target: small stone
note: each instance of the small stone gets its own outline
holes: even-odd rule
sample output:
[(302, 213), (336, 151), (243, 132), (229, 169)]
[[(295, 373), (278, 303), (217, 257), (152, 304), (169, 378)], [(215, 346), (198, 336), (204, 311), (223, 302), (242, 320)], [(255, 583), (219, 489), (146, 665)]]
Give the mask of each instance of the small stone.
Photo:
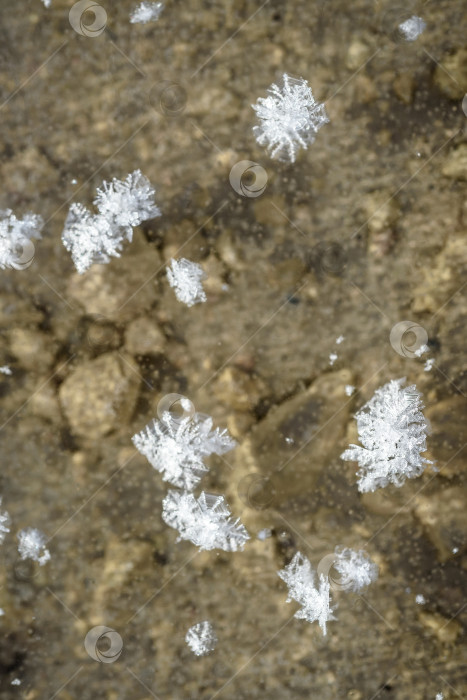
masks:
[(393, 86), (394, 91), (397, 96), (403, 103), (407, 104), (411, 104), (413, 97), (414, 89), (415, 85), (413, 77), (410, 73), (406, 72), (399, 75), (394, 79)]
[(467, 48), (462, 47), (453, 53), (442, 58), (436, 67), (434, 75), (434, 82), (444, 95), (450, 99), (455, 100), (461, 100), (467, 91)]
[(457, 148), (450, 152), (447, 157), (442, 168), (442, 173), (447, 177), (457, 180), (467, 180), (467, 144), (462, 144)]
[(457, 548), (461, 552), (467, 550), (467, 511), (465, 507), (467, 496), (467, 490), (459, 486), (454, 486), (437, 492), (436, 498), (420, 495), (415, 498), (415, 514), (423, 526), (430, 540), (438, 551), (440, 559), (443, 563), (453, 557), (453, 549)]
[(21, 328), (15, 328), (8, 332), (11, 353), (17, 358), (24, 369), (36, 371), (47, 369), (53, 364), (54, 358), (53, 344), (49, 343), (46, 335), (38, 331)]
[(125, 333), (125, 348), (132, 356), (158, 354), (163, 352), (165, 344), (165, 338), (155, 321), (147, 317), (140, 317), (131, 322), (128, 326)]
[(131, 359), (119, 353), (106, 354), (78, 366), (65, 380), (60, 387), (59, 395), (63, 410), (70, 424), (72, 432), (78, 436), (92, 440), (99, 439), (130, 418), (136, 402), (140, 381), (137, 369), (133, 367)]

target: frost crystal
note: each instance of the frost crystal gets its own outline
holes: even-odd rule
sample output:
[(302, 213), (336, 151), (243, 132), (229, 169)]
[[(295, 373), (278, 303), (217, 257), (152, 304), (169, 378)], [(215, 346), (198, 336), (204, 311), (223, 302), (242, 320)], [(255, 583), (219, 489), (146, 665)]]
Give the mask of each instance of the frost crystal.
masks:
[(164, 412), (160, 421), (154, 420), (139, 433), (133, 436), (132, 440), (135, 446), (148, 460), (152, 466), (162, 474), (162, 478), (175, 486), (188, 490), (194, 489), (207, 469), (203, 462), (203, 458), (216, 454), (221, 455), (234, 448), (236, 443), (228, 434), (226, 430), (212, 429), (213, 422), (210, 417), (196, 412), (192, 418), (188, 417), (179, 421), (173, 418), (169, 412)]
[(12, 375), (12, 371), (10, 367), (7, 365), (5, 365), (0, 367), (0, 373), (7, 375)]
[(10, 209), (5, 210), (0, 210), (0, 269), (10, 268), (19, 270), (23, 269), (30, 264), (34, 255), (34, 246), (31, 241), (33, 239), (41, 239), (40, 233), (44, 225), (44, 222), (41, 216), (30, 213), (26, 214), (22, 220), (17, 219)]
[(213, 651), (217, 643), (217, 638), (210, 622), (208, 621), (203, 621), (192, 626), (186, 633), (185, 640), (191, 651), (198, 656), (203, 656)]
[(130, 16), (130, 23), (145, 23), (158, 20), (164, 8), (164, 4), (161, 2), (141, 2), (139, 6), (133, 10)]
[(428, 424), (422, 412), (421, 394), (417, 391), (415, 385), (402, 389), (405, 378), (391, 381), (378, 389), (370, 400), (356, 415), (359, 437), (363, 446), (352, 445), (340, 456), (345, 460), (356, 460), (360, 468), (358, 472), (358, 485), (361, 492), (374, 491), (391, 483), (399, 487), (403, 485), (407, 478), (413, 478), (422, 474), (426, 465), (433, 463), (419, 455), (426, 450), (426, 438)]
[[(2, 513), (0, 511), (0, 545), (5, 540), (6, 534), (10, 532), (9, 526), (11, 522), (9, 514), (6, 511)], [(2, 497), (0, 497), (0, 506), (2, 501)]]
[(295, 79), (284, 73), (282, 90), (278, 85), (274, 84), (268, 89), (268, 97), (258, 99), (256, 104), (252, 105), (261, 124), (253, 128), (258, 144), (266, 146), (272, 158), (294, 163), (297, 150), (301, 147), (305, 149), (315, 141), (315, 135), (322, 126), (329, 122), (324, 105), (316, 102), (307, 81), (303, 78)]
[(162, 517), (165, 523), (179, 531), (179, 539), (190, 541), (202, 550), (222, 549), (226, 551), (232, 551), (243, 550), (244, 544), (249, 538), (247, 531), (239, 521), (231, 519), (231, 513), (222, 496), (202, 493), (197, 500), (192, 494), (185, 492), (179, 492), (171, 490), (164, 499)]
[(156, 191), (141, 171), (137, 170), (127, 176), (126, 180), (120, 181), (114, 178), (110, 183), (104, 181), (102, 188), (98, 188), (94, 203), (98, 210), (98, 214), (93, 214), (82, 205), (76, 203), (71, 205), (62, 235), (62, 240), (65, 247), (71, 253), (74, 264), (80, 274), (84, 273), (93, 263), (109, 263), (111, 257), (119, 257), (123, 242), (132, 240), (133, 228), (144, 221), (162, 215), (153, 200)]
[(170, 286), (174, 288), (177, 299), (190, 307), (197, 303), (206, 302), (206, 295), (202, 286), (202, 281), (206, 276), (201, 266), (189, 260), (183, 258), (179, 260), (171, 259), (171, 267), (167, 267), (167, 275)]
[(17, 536), (19, 541), (18, 550), (22, 560), (29, 558), (38, 562), (41, 566), (50, 560), (50, 554), (45, 545), (47, 541), (46, 536), (37, 529), (33, 528), (28, 528), (19, 532)]
[(294, 614), (297, 619), (304, 619), (311, 623), (317, 620), (325, 636), (326, 634), (326, 622), (334, 619), (330, 605), (330, 585), (329, 580), (323, 573), (319, 577), (319, 588), (315, 588), (315, 574), (308, 559), (298, 551), (289, 564), (283, 569), (277, 572), (281, 579), (285, 581), (289, 590), (286, 602), (296, 601), (301, 605), (301, 609)]
[(399, 25), (399, 29), (401, 33), (406, 41), (414, 41), (422, 34), (426, 27), (425, 21), (420, 17), (413, 15), (408, 19), (400, 24)]
[(336, 570), (341, 576), (340, 585), (347, 590), (357, 592), (364, 588), (374, 581), (378, 578), (378, 567), (364, 550), (356, 551), (349, 548), (336, 547), (335, 553), (336, 555), (333, 565)]

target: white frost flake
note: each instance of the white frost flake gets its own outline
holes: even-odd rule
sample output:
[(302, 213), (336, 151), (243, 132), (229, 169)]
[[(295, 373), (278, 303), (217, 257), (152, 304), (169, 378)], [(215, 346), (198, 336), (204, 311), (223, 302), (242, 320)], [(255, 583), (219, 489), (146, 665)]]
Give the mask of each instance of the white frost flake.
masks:
[(135, 446), (148, 460), (152, 466), (162, 474), (162, 478), (177, 487), (189, 490), (194, 489), (207, 469), (203, 462), (204, 458), (214, 454), (221, 455), (236, 447), (236, 442), (231, 438), (226, 430), (212, 429), (213, 422), (210, 417), (196, 412), (193, 417), (188, 417), (181, 420), (174, 419), (169, 412), (164, 412), (161, 420), (154, 420), (139, 433), (133, 436), (132, 440)]
[(423, 406), (420, 393), (416, 389), (415, 385), (402, 389), (405, 378), (391, 381), (378, 389), (370, 400), (356, 415), (359, 437), (363, 446), (351, 445), (340, 457), (345, 460), (355, 460), (359, 463), (358, 486), (361, 492), (374, 491), (391, 483), (399, 487), (403, 485), (406, 479), (421, 476), (427, 464), (433, 463), (419, 454), (426, 450), (426, 436), (428, 429), (428, 423), (422, 412)]
[(406, 41), (414, 41), (422, 34), (426, 27), (426, 23), (422, 18), (415, 15), (412, 15), (410, 18), (399, 24), (399, 29), (401, 33)]
[(209, 621), (203, 621), (189, 628), (185, 636), (185, 640), (191, 651), (197, 656), (203, 656), (213, 651), (217, 643), (217, 638), (212, 625)]
[(161, 2), (141, 2), (132, 12), (130, 16), (130, 23), (147, 23), (151, 21), (157, 21), (159, 18), (164, 8), (164, 4)]
[(339, 584), (347, 590), (358, 592), (367, 586), (378, 578), (378, 567), (364, 550), (356, 551), (349, 548), (340, 547), (336, 547), (335, 553), (336, 557), (333, 566), (341, 577)]
[(190, 307), (198, 303), (206, 301), (206, 295), (202, 286), (202, 281), (206, 276), (200, 265), (184, 258), (177, 260), (171, 259), (171, 267), (167, 267), (167, 275), (170, 286), (174, 288), (175, 294), (178, 300)]
[[(8, 512), (4, 511), (4, 513), (0, 512), (0, 544), (3, 543), (7, 533), (11, 532), (9, 526), (11, 523), (10, 517)], [(0, 497), (0, 506), (2, 501), (2, 497)]]
[(289, 564), (283, 569), (277, 572), (281, 579), (285, 581), (289, 589), (287, 602), (296, 601), (301, 605), (301, 609), (294, 614), (297, 619), (304, 619), (311, 623), (317, 620), (323, 632), (326, 636), (326, 622), (334, 619), (330, 605), (330, 588), (329, 579), (321, 573), (319, 580), (319, 587), (315, 588), (315, 580), (316, 576), (309, 560), (298, 551)]
[(225, 551), (232, 551), (243, 550), (244, 544), (249, 538), (247, 531), (239, 521), (231, 519), (231, 513), (222, 496), (203, 493), (197, 499), (190, 493), (171, 490), (163, 501), (163, 508), (162, 517), (165, 523), (179, 531), (179, 539), (190, 541), (202, 550), (221, 549)]
[(99, 213), (94, 214), (79, 203), (71, 204), (62, 235), (62, 241), (66, 249), (70, 252), (77, 271), (82, 274), (94, 263), (109, 263), (111, 257), (119, 257), (124, 241), (131, 241), (134, 227), (146, 220), (160, 216), (161, 212), (154, 202), (155, 191), (147, 178), (143, 176), (140, 170), (135, 170), (123, 182), (114, 178), (111, 182), (103, 181), (102, 188), (98, 188), (94, 203)]
[(45, 546), (47, 539), (45, 535), (36, 528), (28, 528), (19, 532), (17, 536), (19, 541), (18, 550), (22, 560), (29, 558), (39, 563), (41, 566), (50, 560), (50, 553)]
[(273, 83), (268, 90), (269, 95), (265, 98), (259, 98), (253, 108), (260, 122), (253, 130), (258, 144), (266, 146), (272, 158), (294, 163), (297, 151), (300, 147), (305, 149), (315, 141), (315, 135), (322, 126), (329, 122), (324, 105), (316, 102), (307, 81), (303, 78), (295, 79), (284, 73), (282, 88)]

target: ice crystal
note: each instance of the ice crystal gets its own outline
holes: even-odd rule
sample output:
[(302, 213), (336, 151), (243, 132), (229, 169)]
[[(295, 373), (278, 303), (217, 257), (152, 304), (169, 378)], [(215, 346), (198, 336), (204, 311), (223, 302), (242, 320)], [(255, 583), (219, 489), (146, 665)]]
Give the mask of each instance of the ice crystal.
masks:
[(340, 586), (346, 590), (357, 592), (364, 588), (374, 581), (378, 578), (378, 567), (364, 550), (356, 551), (349, 548), (336, 547), (335, 554), (335, 559), (333, 565), (335, 569), (339, 574), (341, 578), (339, 582)]
[(175, 294), (178, 300), (191, 307), (195, 304), (206, 301), (206, 295), (202, 286), (202, 281), (206, 276), (201, 266), (186, 259), (182, 258), (178, 260), (171, 259), (171, 267), (167, 267), (167, 275), (170, 286), (174, 288)]
[(10, 367), (7, 365), (5, 365), (0, 367), (0, 373), (7, 375), (12, 375), (12, 371)]
[(406, 41), (414, 41), (422, 34), (426, 27), (426, 23), (422, 18), (415, 15), (412, 15), (410, 18), (399, 24), (399, 29), (401, 33)]
[(422, 474), (427, 464), (432, 463), (420, 455), (426, 448), (426, 436), (428, 429), (428, 424), (422, 412), (423, 405), (420, 394), (413, 385), (403, 389), (405, 377), (397, 380), (393, 380), (377, 390), (373, 396), (356, 415), (359, 437), (363, 446), (352, 445), (340, 456), (345, 460), (355, 460), (359, 463), (358, 484), (360, 492), (374, 491), (391, 483), (399, 487), (403, 485), (407, 478), (413, 478)]
[(212, 429), (213, 422), (210, 417), (196, 412), (193, 417), (187, 417), (180, 420), (174, 419), (170, 412), (164, 412), (161, 420), (154, 420), (139, 433), (133, 436), (132, 440), (135, 446), (148, 460), (152, 466), (162, 474), (162, 478), (177, 487), (187, 490), (194, 489), (207, 469), (203, 462), (204, 458), (214, 454), (221, 455), (234, 448), (236, 443), (228, 434), (226, 430)]
[(197, 656), (203, 656), (213, 651), (217, 643), (217, 638), (212, 625), (209, 621), (203, 621), (189, 628), (185, 636), (185, 640), (191, 651)]
[[(5, 540), (6, 534), (10, 532), (9, 526), (11, 522), (9, 514), (5, 511), (0, 513), (0, 545)], [(0, 506), (2, 501), (2, 497), (0, 495)]]
[(133, 11), (130, 16), (130, 23), (146, 23), (158, 20), (164, 8), (164, 4), (161, 2), (141, 2)]
[(162, 517), (165, 523), (179, 531), (179, 539), (188, 540), (203, 550), (221, 549), (225, 551), (236, 551), (243, 548), (249, 536), (246, 530), (239, 520), (233, 520), (229, 509), (224, 500), (224, 496), (202, 493), (197, 500), (191, 493), (170, 490), (163, 502), (163, 508)]
[(10, 268), (20, 270), (25, 268), (32, 260), (34, 253), (34, 246), (31, 242), (32, 239), (40, 239), (44, 222), (41, 216), (30, 213), (26, 214), (23, 219), (18, 219), (10, 209), (0, 210), (0, 269)]
[(132, 241), (133, 228), (146, 220), (160, 216), (161, 212), (154, 202), (155, 190), (140, 170), (136, 170), (121, 181), (114, 178), (111, 182), (103, 182), (102, 188), (98, 188), (94, 203), (99, 212), (93, 214), (81, 204), (75, 203), (71, 205), (62, 235), (62, 240), (65, 247), (71, 253), (74, 264), (80, 274), (84, 273), (93, 263), (108, 263), (112, 257), (119, 257), (124, 241)]
[(287, 602), (294, 600), (300, 604), (301, 608), (294, 614), (297, 619), (304, 619), (311, 623), (317, 621), (323, 632), (326, 636), (326, 622), (334, 619), (330, 603), (330, 586), (329, 579), (323, 574), (319, 575), (318, 588), (315, 587), (316, 575), (309, 560), (298, 551), (289, 564), (283, 569), (277, 572), (280, 577), (289, 587)]
[(427, 372), (431, 371), (434, 365), (435, 361), (435, 359), (434, 358), (431, 358), (427, 359), (424, 365), (424, 371)]
[(18, 550), (22, 560), (29, 558), (39, 563), (41, 566), (50, 560), (50, 553), (45, 546), (47, 540), (45, 535), (36, 528), (28, 528), (19, 532), (17, 536), (19, 541)]
[(422, 605), (426, 603), (426, 600), (423, 594), (417, 594), (415, 598), (416, 605), (417, 604)]
[(352, 385), (345, 385), (344, 389), (347, 396), (352, 396), (355, 391), (355, 387)]
[(316, 102), (307, 81), (303, 78), (295, 79), (284, 73), (282, 88), (273, 83), (268, 90), (269, 95), (265, 98), (259, 98), (253, 107), (260, 122), (253, 130), (258, 144), (266, 146), (272, 158), (294, 163), (297, 151), (301, 147), (305, 149), (314, 142), (316, 134), (321, 127), (329, 121), (324, 105)]

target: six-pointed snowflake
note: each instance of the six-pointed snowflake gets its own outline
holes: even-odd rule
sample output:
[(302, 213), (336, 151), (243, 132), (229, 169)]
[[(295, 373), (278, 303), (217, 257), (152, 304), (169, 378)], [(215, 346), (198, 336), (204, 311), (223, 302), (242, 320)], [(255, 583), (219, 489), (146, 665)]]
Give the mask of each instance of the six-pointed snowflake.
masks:
[(133, 436), (132, 440), (137, 449), (146, 457), (152, 466), (162, 474), (163, 479), (180, 488), (188, 490), (194, 489), (207, 469), (203, 462), (204, 458), (214, 454), (221, 455), (234, 448), (236, 443), (228, 434), (226, 430), (212, 429), (213, 422), (211, 418), (203, 414), (195, 413), (193, 417), (188, 417), (178, 421), (168, 412), (164, 412), (161, 420), (154, 420), (139, 433)]
[(75, 203), (71, 205), (62, 234), (62, 240), (65, 247), (70, 252), (77, 271), (82, 274), (94, 263), (109, 263), (111, 257), (119, 257), (124, 241), (131, 241), (134, 227), (146, 220), (160, 216), (161, 212), (154, 202), (155, 190), (141, 171), (135, 170), (123, 182), (114, 178), (111, 182), (103, 182), (102, 188), (98, 188), (94, 203), (99, 213), (94, 214), (80, 204)]
[(36, 528), (28, 528), (19, 532), (17, 536), (19, 541), (18, 550), (22, 560), (29, 558), (39, 563), (41, 566), (50, 560), (50, 553), (46, 547), (47, 539), (45, 535)]
[(377, 579), (378, 575), (378, 567), (364, 550), (355, 551), (349, 548), (340, 547), (336, 547), (335, 554), (334, 567), (340, 575), (341, 579), (339, 582), (341, 588), (352, 591), (357, 592), (364, 588)]
[(315, 585), (316, 576), (309, 560), (298, 551), (289, 564), (283, 569), (277, 572), (281, 579), (285, 581), (289, 590), (286, 602), (297, 601), (302, 607), (295, 614), (295, 618), (304, 619), (311, 623), (317, 620), (323, 632), (326, 636), (326, 622), (334, 619), (330, 602), (330, 586), (329, 579), (323, 574), (319, 575), (318, 589)]
[(213, 651), (217, 643), (217, 638), (212, 625), (209, 621), (203, 621), (189, 628), (185, 636), (185, 640), (191, 651), (198, 656), (203, 656)]
[(315, 141), (315, 135), (322, 126), (329, 122), (324, 105), (316, 102), (307, 81), (303, 78), (295, 79), (284, 73), (282, 88), (275, 84), (268, 88), (269, 95), (265, 98), (259, 98), (253, 107), (260, 122), (253, 130), (257, 141), (260, 145), (266, 146), (272, 158), (294, 163), (297, 151), (300, 147), (305, 149)]
[(197, 499), (190, 493), (171, 490), (164, 499), (162, 517), (165, 523), (179, 531), (179, 539), (190, 541), (202, 550), (221, 549), (225, 551), (233, 551), (242, 550), (249, 536), (243, 525), (238, 520), (233, 520), (229, 509), (222, 496), (203, 493)]
[(415, 385), (402, 389), (405, 378), (391, 381), (378, 389), (370, 400), (356, 415), (359, 437), (363, 446), (352, 445), (340, 456), (345, 460), (356, 460), (360, 468), (358, 472), (358, 487), (361, 492), (374, 491), (391, 483), (399, 487), (403, 485), (407, 478), (413, 478), (422, 474), (427, 464), (432, 464), (419, 453), (426, 451), (426, 439), (428, 424), (422, 412), (423, 406), (420, 393), (416, 389)]
[(201, 266), (186, 259), (182, 258), (178, 260), (171, 259), (171, 266), (167, 268), (167, 276), (170, 286), (174, 288), (175, 294), (178, 300), (191, 307), (195, 304), (206, 301), (206, 295), (202, 286), (202, 281), (206, 276)]

